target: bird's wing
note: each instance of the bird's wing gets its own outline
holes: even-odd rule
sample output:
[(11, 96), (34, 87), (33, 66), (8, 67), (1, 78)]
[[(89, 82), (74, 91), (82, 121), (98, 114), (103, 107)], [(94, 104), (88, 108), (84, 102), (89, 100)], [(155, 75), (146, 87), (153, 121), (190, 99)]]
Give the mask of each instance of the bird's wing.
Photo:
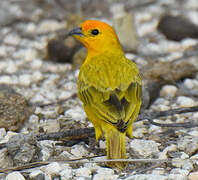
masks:
[(141, 86), (141, 82), (140, 78), (138, 74), (132, 75), (135, 77), (131, 77), (131, 80), (127, 82), (127, 84), (122, 85), (117, 88), (116, 87), (113, 91), (112, 89), (104, 88), (97, 87), (92, 84), (88, 83), (89, 82), (80, 78), (79, 77), (78, 83), (79, 97), (85, 106), (90, 106), (94, 112), (94, 114), (97, 114), (100, 119), (104, 121), (112, 124), (116, 126), (119, 131), (124, 132), (132, 122), (131, 123), (131, 119), (133, 121), (136, 119), (133, 119), (134, 114), (137, 114), (134, 116), (137, 116), (141, 102), (141, 93), (142, 91)]

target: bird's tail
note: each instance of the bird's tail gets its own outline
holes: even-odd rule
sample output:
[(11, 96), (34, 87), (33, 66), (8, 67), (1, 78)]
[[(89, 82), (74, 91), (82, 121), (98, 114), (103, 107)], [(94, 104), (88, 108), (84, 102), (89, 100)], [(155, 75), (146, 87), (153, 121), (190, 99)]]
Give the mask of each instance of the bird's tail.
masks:
[[(105, 132), (105, 136), (107, 147), (107, 159), (126, 159), (125, 139), (125, 137), (126, 133), (119, 132), (117, 129), (113, 128), (110, 129), (106, 129)], [(111, 167), (116, 167), (120, 169), (124, 169), (127, 165), (127, 163), (125, 162), (108, 162), (107, 165)]]

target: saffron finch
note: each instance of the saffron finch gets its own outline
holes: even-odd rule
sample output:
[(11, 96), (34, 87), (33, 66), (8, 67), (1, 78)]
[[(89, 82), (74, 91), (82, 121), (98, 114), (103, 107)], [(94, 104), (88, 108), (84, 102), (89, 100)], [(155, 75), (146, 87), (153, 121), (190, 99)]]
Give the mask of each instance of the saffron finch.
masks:
[[(78, 94), (80, 99), (83, 103), (83, 106), (88, 118), (95, 128), (96, 139), (97, 141), (104, 136), (106, 140), (107, 148), (107, 159), (126, 159), (125, 136), (132, 138), (132, 124), (136, 119), (140, 109), (141, 103), (141, 94), (142, 90), (141, 85), (141, 79), (136, 64), (126, 58), (123, 51), (118, 38), (115, 32), (111, 26), (103, 22), (95, 20), (87, 20), (78, 27), (72, 30), (69, 34), (73, 36), (83, 44), (87, 49), (87, 56), (82, 66), (81, 66), (77, 83), (78, 87)], [(128, 164), (125, 162), (117, 161), (115, 162), (108, 162), (107, 165), (114, 168), (124, 169)]]

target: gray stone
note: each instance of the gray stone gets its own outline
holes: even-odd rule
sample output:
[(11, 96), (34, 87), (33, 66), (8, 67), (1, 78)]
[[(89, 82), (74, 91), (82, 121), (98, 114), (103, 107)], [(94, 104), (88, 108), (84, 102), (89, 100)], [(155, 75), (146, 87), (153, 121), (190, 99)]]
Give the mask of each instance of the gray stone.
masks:
[(159, 143), (158, 145), (155, 141), (149, 140), (144, 140), (134, 139), (130, 144), (130, 148), (131, 152), (129, 152), (134, 154), (139, 158), (147, 158), (158, 157), (159, 153), (159, 148), (158, 150)]
[(185, 137), (181, 137), (178, 141), (178, 148), (183, 151), (190, 156), (191, 155), (198, 150), (198, 139), (197, 137), (189, 136), (183, 136)]
[(25, 180), (24, 176), (19, 172), (17, 171), (10, 173), (6, 176), (5, 180)]

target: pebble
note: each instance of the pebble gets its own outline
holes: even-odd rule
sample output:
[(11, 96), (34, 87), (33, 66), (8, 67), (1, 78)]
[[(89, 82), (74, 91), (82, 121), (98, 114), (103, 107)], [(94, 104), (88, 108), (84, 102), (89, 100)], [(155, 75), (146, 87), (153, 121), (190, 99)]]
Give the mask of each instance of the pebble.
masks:
[(177, 144), (178, 142), (178, 148), (183, 151), (190, 156), (195, 152), (198, 150), (198, 145), (197, 147), (198, 142), (198, 138), (197, 137), (189, 136), (183, 136), (185, 137), (181, 137), (178, 141)]
[(94, 174), (93, 180), (114, 180), (118, 179), (118, 175), (115, 175), (113, 169), (107, 168), (101, 168), (97, 170), (95, 176)]
[(5, 180), (25, 180), (24, 176), (19, 172), (15, 171), (15, 172), (10, 173), (6, 176)]
[(169, 97), (174, 97), (176, 94), (178, 90), (178, 88), (176, 86), (172, 85), (166, 85), (164, 86), (163, 86), (160, 92), (160, 96)]
[(72, 180), (73, 178), (73, 170), (70, 168), (66, 168), (68, 169), (65, 169), (61, 171), (60, 172), (59, 174), (61, 178), (61, 180)]
[(163, 151), (159, 153), (159, 159), (164, 159), (168, 158), (167, 155), (168, 152), (171, 151), (176, 151), (177, 150), (177, 146), (175, 144), (171, 144), (171, 145), (166, 147)]
[(43, 63), (44, 62), (40, 59), (33, 59), (35, 60), (31, 62), (31, 67), (34, 69), (40, 69), (42, 67)]
[(178, 104), (182, 107), (191, 107), (196, 105), (195, 101), (191, 98), (183, 96), (179, 96), (179, 98), (178, 96), (176, 101), (177, 103)]
[(0, 168), (1, 168), (11, 167), (13, 165), (13, 161), (9, 155), (8, 157), (8, 152), (6, 148), (2, 148), (4, 149), (0, 149)]
[(189, 89), (193, 89), (194, 87), (194, 85), (193, 80), (187, 78), (187, 79), (184, 80), (184, 86), (188, 88)]
[(43, 171), (39, 170), (35, 170), (33, 171), (29, 174), (29, 178), (35, 180), (44, 179), (45, 177), (45, 173), (44, 175)]
[(198, 180), (198, 172), (193, 172), (189, 174), (188, 179), (189, 180)]
[(24, 74), (19, 76), (19, 81), (20, 85), (25, 86), (30, 86), (30, 85), (32, 82), (32, 75), (28, 74)]
[(65, 110), (64, 116), (65, 114), (66, 118), (69, 118), (76, 121), (84, 121), (86, 119), (86, 115), (84, 111), (81, 107), (75, 107), (71, 109), (70, 109), (66, 111)]
[(133, 175), (125, 179), (126, 180), (169, 180), (167, 176), (160, 175), (154, 174), (140, 174), (136, 175)]
[(134, 139), (130, 144), (131, 151), (138, 157), (141, 158), (147, 158), (158, 157), (159, 153), (159, 148), (158, 150), (159, 143), (158, 145), (155, 141), (151, 140), (146, 140)]
[(170, 172), (169, 176), (168, 176), (170, 180), (186, 180), (189, 173), (189, 171), (178, 168), (173, 168)]
[(5, 137), (6, 133), (6, 132), (5, 128), (0, 128), (0, 141)]
[(62, 28), (65, 28), (65, 23), (59, 23), (58, 21), (52, 20), (45, 20), (41, 22), (37, 27), (37, 33), (42, 33), (53, 32), (58, 30)]
[(89, 155), (89, 152), (81, 145), (74, 145), (73, 147), (72, 145), (71, 152), (74, 156), (79, 158)]
[(61, 169), (60, 165), (56, 162), (52, 162), (54, 163), (51, 163), (41, 169), (44, 171), (44, 172), (52, 177), (56, 175), (58, 175), (61, 170)]
[(89, 178), (87, 179), (91, 178), (91, 173), (90, 169), (89, 169), (86, 167), (80, 167), (82, 168), (78, 168), (75, 173), (77, 177), (80, 177)]
[(47, 161), (52, 155), (54, 151), (54, 141), (46, 140), (42, 141), (39, 141), (39, 146), (41, 147), (40, 158), (42, 161)]

